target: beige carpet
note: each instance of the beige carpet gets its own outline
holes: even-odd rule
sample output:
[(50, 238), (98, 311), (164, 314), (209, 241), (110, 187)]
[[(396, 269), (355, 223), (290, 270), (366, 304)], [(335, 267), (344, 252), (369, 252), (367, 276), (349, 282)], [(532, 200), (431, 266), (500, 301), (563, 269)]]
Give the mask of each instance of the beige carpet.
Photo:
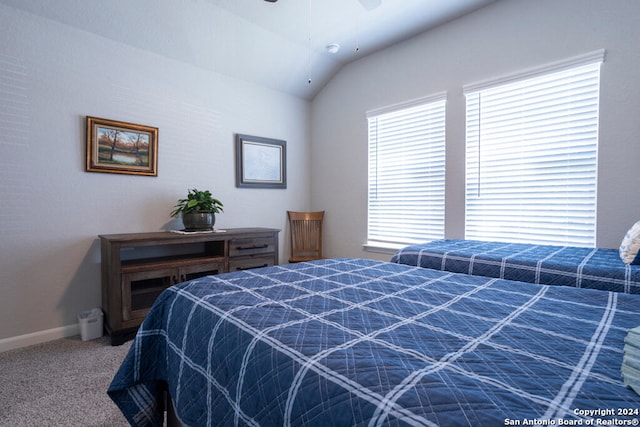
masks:
[(107, 337), (84, 342), (78, 337), (57, 340), (25, 348), (0, 353), (0, 427), (15, 427), (72, 426), (85, 427), (103, 426), (116, 427), (129, 425), (116, 406), (105, 392), (131, 344), (130, 341), (120, 346), (110, 347)]

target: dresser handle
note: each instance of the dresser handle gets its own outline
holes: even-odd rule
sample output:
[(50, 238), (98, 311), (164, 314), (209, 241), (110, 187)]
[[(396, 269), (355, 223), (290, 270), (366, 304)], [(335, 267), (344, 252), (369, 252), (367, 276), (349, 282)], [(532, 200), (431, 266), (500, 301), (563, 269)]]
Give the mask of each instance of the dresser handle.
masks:
[(252, 269), (266, 267), (270, 265), (268, 264), (263, 264), (263, 265), (248, 267), (237, 267), (236, 270), (238, 271), (242, 271)]
[(235, 249), (240, 250), (246, 250), (257, 249), (261, 249), (268, 248), (268, 245), (266, 244), (258, 246), (253, 246), (245, 247), (239, 246)]

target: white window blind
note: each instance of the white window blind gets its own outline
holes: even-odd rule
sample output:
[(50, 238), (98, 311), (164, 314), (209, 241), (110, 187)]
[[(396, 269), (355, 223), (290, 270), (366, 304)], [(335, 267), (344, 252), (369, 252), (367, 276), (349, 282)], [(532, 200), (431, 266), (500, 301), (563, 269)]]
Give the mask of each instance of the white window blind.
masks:
[(368, 206), (368, 244), (373, 246), (394, 247), (444, 237), (445, 161), (445, 93), (439, 95), (384, 109), (368, 112), (369, 153)]
[(465, 237), (470, 239), (595, 247), (598, 125), (600, 66), (604, 54), (603, 50), (600, 54), (586, 56), (583, 64), (575, 64), (575, 59), (570, 61), (570, 68), (559, 66), (522, 80), (466, 91), (467, 102), (466, 143), (466, 214)]

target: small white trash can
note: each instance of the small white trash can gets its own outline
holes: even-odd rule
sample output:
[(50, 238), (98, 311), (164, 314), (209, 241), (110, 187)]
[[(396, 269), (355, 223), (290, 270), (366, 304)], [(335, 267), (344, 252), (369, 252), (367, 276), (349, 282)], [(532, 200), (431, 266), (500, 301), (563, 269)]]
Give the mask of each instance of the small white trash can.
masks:
[(78, 315), (78, 319), (82, 342), (99, 338), (103, 336), (103, 314), (100, 308), (95, 308), (91, 310), (80, 312)]

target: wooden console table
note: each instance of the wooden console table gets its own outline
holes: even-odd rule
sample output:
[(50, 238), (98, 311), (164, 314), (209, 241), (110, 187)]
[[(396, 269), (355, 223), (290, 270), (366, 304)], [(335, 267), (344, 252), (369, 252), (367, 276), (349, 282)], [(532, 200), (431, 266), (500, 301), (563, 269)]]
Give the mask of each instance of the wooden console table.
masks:
[(102, 306), (105, 316), (105, 329), (110, 336), (112, 345), (118, 345), (132, 338), (155, 300), (164, 289), (177, 283), (208, 275), (274, 265), (278, 264), (278, 230), (266, 228), (242, 228), (206, 233), (188, 233), (160, 232), (101, 235)]

